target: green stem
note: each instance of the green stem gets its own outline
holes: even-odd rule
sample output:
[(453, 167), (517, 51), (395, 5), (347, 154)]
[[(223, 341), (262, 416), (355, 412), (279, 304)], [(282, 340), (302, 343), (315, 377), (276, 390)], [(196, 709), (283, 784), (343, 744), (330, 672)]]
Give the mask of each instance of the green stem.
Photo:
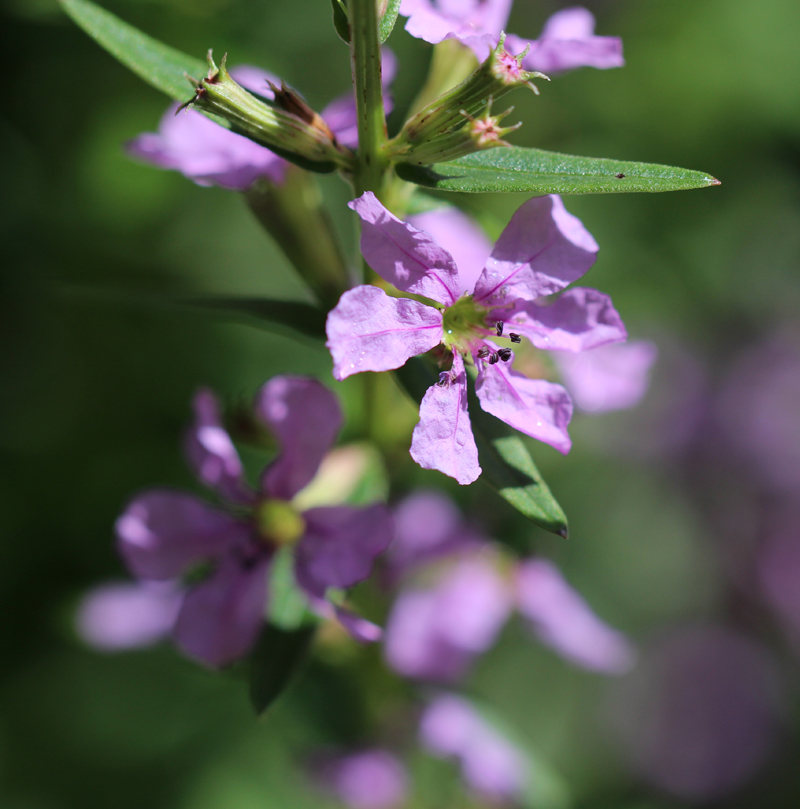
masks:
[(376, 0), (349, 0), (348, 7), (351, 37), (351, 63), (356, 101), (359, 144), (353, 180), (357, 196), (369, 190), (381, 197), (389, 163), (383, 152), (387, 137), (386, 123), (383, 102), (381, 74), (381, 57), (378, 27), (378, 12)]
[(334, 306), (343, 292), (353, 285), (338, 240), (326, 211), (318, 184), (312, 174), (291, 165), (281, 186), (266, 181), (258, 183), (245, 192), (245, 199), (256, 217), (276, 242), (314, 294), (319, 304), (328, 309)]

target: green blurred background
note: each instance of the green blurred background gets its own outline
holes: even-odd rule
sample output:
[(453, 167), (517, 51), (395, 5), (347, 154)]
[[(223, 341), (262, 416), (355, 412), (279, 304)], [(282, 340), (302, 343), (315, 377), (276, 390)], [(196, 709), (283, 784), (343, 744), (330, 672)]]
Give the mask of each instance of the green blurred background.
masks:
[[(168, 297), (191, 292), (303, 298), (302, 286), (237, 195), (136, 164), (123, 155), (122, 142), (156, 127), (166, 100), (117, 64), (60, 13), (53, 0), (3, 0), (5, 80), (0, 128), (3, 162), (0, 441), (4, 535), (0, 555), (0, 806), (12, 809), (132, 808), (239, 809), (328, 805), (309, 785), (298, 760), (312, 746), (381, 740), (383, 722), (403, 708), (406, 692), (383, 672), (378, 650), (353, 653), (337, 663), (318, 659), (267, 719), (253, 719), (241, 678), (206, 673), (167, 648), (105, 656), (83, 648), (71, 627), (79, 595), (98, 581), (125, 577), (112, 543), (112, 523), (129, 494), (152, 483), (197, 488), (181, 459), (179, 439), (193, 389), (207, 383), (232, 401), (247, 397), (275, 372), (310, 373), (329, 380), (330, 358), (321, 348), (169, 305)], [(522, 522), (481, 483), (464, 492), (401, 459), (396, 496), (415, 485), (444, 486), (495, 532), (551, 555), (601, 615), (643, 644), (680, 622), (711, 618), (741, 625), (772, 647), (785, 681), (781, 739), (760, 773), (718, 806), (798, 807), (796, 662), (770, 624), (752, 626), (732, 608), (733, 579), (723, 516), (736, 510), (742, 479), (730, 485), (713, 452), (673, 451), (664, 411), (698, 406), (743, 350), (782, 327), (797, 328), (800, 299), (800, 5), (794, 0), (586, 0), (598, 19), (598, 33), (623, 37), (627, 65), (623, 70), (579, 70), (513, 102), (524, 125), (513, 141), (569, 153), (666, 163), (706, 171), (723, 180), (720, 188), (671, 194), (576, 197), (566, 201), (602, 246), (587, 283), (611, 294), (633, 337), (653, 338), (662, 350), (651, 393), (638, 412), (575, 417), (575, 449), (566, 459), (538, 444), (535, 455), (570, 519), (573, 535), (567, 544)], [(635, 776), (612, 739), (608, 680), (576, 671), (532, 643), (513, 623), (470, 683), (562, 776), (580, 808), (650, 809), (682, 805)], [(186, 53), (229, 52), (231, 62), (258, 64), (300, 89), (317, 109), (349, 87), (348, 52), (332, 31), (329, 0), (103, 0), (104, 7)], [(399, 57), (394, 127), (424, 76), (430, 49), (398, 27), (388, 43)], [(535, 38), (548, 15), (568, 3), (517, 0), (509, 30)], [(480, 204), (504, 221), (524, 198), (513, 196)], [(357, 435), (356, 383), (347, 388), (350, 434)], [(327, 177), (324, 191), (340, 208), (348, 189)], [(337, 215), (342, 234), (352, 240), (348, 218)]]

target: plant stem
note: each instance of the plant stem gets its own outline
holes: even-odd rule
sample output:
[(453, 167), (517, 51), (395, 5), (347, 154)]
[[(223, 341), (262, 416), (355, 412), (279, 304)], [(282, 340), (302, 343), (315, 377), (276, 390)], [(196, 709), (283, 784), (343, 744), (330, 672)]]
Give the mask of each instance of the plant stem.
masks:
[(349, 0), (348, 7), (351, 37), (351, 63), (356, 101), (359, 144), (353, 181), (357, 196), (369, 190), (381, 197), (388, 166), (388, 162), (383, 152), (383, 147), (387, 139), (387, 132), (383, 101), (381, 74), (381, 56), (378, 29), (378, 13), (376, 0)]

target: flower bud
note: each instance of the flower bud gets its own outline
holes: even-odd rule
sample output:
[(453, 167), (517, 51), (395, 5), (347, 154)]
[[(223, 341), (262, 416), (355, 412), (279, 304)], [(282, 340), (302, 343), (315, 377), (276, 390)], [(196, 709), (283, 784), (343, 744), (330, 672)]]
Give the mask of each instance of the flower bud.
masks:
[(501, 136), (517, 127), (503, 128), (499, 126), (500, 120), (511, 112), (513, 107), (498, 116), (491, 116), (491, 103), (517, 86), (527, 86), (539, 93), (531, 79), (536, 78), (548, 79), (544, 74), (526, 71), (520, 66), (527, 51), (515, 57), (504, 49), (505, 34), (498, 44), (488, 57), (468, 78), (407, 121), (401, 132), (387, 146), (387, 154), (395, 160), (419, 165), (450, 160), (482, 149), (508, 145)]
[(210, 50), (208, 54), (209, 71), (207, 76), (200, 80), (187, 77), (195, 88), (195, 96), (177, 111), (192, 106), (228, 121), (233, 132), (245, 136), (304, 168), (318, 172), (330, 172), (338, 169), (351, 170), (354, 153), (337, 142), (335, 136), (319, 115), (311, 109), (297, 93), (283, 85), (280, 89), (273, 86), (275, 101), (271, 104), (247, 91), (233, 80), (226, 69), (224, 56), (219, 66), (215, 65)]

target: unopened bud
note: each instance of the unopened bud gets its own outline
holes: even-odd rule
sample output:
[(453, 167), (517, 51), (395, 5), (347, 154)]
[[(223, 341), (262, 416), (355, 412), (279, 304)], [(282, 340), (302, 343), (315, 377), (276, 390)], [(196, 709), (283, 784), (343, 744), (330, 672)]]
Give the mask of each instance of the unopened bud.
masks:
[(338, 169), (352, 170), (353, 156), (351, 151), (339, 144), (329, 128), (318, 114), (312, 110), (298, 94), (284, 85), (279, 89), (273, 86), (275, 104), (269, 104), (247, 91), (232, 79), (226, 69), (226, 56), (217, 67), (209, 50), (208, 58), (209, 72), (205, 78), (198, 80), (188, 77), (195, 89), (195, 96), (178, 110), (192, 106), (227, 120), (233, 132), (247, 137), (305, 168), (319, 172), (329, 172)]

